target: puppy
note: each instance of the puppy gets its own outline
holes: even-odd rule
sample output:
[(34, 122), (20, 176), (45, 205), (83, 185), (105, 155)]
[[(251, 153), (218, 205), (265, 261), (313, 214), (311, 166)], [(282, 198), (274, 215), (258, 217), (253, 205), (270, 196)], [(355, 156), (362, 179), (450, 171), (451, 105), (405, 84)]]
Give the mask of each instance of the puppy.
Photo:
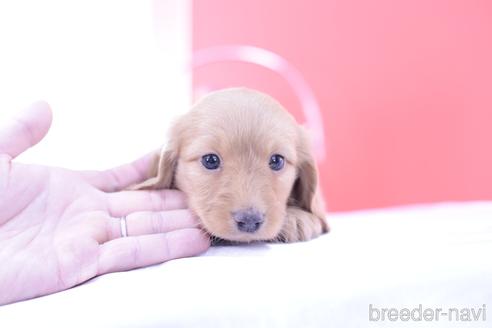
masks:
[(156, 159), (150, 178), (134, 187), (134, 189), (152, 189), (177, 188), (187, 195), (190, 208), (200, 219), (203, 227), (211, 236), (230, 241), (248, 242), (259, 240), (268, 241), (291, 242), (308, 240), (328, 231), (323, 204), (317, 191), (318, 179), (315, 161), (310, 150), (306, 133), (280, 104), (268, 95), (247, 88), (231, 88), (212, 93), (203, 98), (186, 114), (177, 120), (171, 130), (170, 140)]

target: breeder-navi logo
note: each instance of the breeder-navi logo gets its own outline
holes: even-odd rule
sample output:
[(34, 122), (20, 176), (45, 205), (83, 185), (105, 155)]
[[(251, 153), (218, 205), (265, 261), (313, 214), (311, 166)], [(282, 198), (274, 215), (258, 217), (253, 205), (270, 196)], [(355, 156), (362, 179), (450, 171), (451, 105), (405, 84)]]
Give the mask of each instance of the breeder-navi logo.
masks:
[(423, 308), (422, 304), (420, 304), (414, 308), (403, 308), (399, 309), (395, 308), (382, 308), (374, 307), (373, 304), (369, 304), (369, 321), (437, 321), (442, 320), (462, 322), (481, 321), (486, 321), (486, 304), (484, 304), (480, 307), (474, 308)]

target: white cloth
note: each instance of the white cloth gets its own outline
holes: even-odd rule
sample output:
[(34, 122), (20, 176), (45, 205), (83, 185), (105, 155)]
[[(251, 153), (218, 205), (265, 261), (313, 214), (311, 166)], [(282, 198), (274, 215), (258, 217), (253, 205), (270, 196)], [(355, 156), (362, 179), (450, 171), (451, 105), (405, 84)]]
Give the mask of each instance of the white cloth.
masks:
[[(427, 205), (329, 215), (330, 233), (309, 242), (289, 244), (257, 244), (213, 247), (203, 256), (177, 260), (144, 269), (106, 275), (64, 292), (28, 301), (0, 307), (0, 327), (268, 327), (396, 327), (402, 325), (406, 327), (486, 327), (492, 320), (492, 202), (476, 202)], [(445, 317), (429, 322), (391, 322), (387, 319), (376, 323), (369, 320), (369, 305), (375, 308), (415, 309), (420, 305), (424, 308), (472, 308), (476, 310), (485, 307), (487, 317), (467, 323), (449, 320)]]

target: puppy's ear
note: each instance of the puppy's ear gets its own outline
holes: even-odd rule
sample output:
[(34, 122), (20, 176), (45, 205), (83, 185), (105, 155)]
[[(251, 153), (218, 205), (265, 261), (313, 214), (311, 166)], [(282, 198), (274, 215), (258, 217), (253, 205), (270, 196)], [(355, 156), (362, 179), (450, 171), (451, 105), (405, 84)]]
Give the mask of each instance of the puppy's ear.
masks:
[(177, 161), (177, 153), (173, 146), (169, 146), (164, 148), (163, 148), (159, 155), (156, 155), (151, 164), (150, 171), (150, 178), (132, 187), (131, 189), (136, 190), (163, 189), (169, 189), (173, 188), (174, 182), (174, 174), (176, 169)]
[(175, 174), (177, 166), (180, 146), (181, 145), (186, 126), (187, 118), (183, 116), (178, 118), (173, 124), (170, 130), (169, 140), (166, 146), (162, 148), (160, 154), (156, 155), (151, 164), (149, 169), (150, 173), (148, 179), (138, 184), (134, 185), (131, 189), (136, 190), (163, 189), (171, 189), (175, 188)]
[(327, 232), (329, 228), (326, 222), (326, 215), (323, 201), (320, 194), (318, 184), (318, 172), (316, 163), (310, 147), (309, 138), (308, 140), (307, 133), (300, 127), (297, 148), (298, 163), (297, 168), (297, 178), (294, 184), (289, 200), (289, 205), (292, 206), (298, 207), (312, 214), (320, 219), (323, 231), (323, 232)]

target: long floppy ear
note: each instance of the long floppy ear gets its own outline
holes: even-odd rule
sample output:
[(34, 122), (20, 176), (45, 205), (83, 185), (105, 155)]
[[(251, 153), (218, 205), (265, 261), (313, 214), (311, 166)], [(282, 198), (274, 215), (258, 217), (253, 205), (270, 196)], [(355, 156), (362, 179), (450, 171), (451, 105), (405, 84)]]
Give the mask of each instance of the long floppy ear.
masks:
[(298, 207), (312, 214), (320, 219), (323, 231), (323, 232), (327, 232), (329, 229), (326, 219), (324, 204), (319, 191), (318, 180), (318, 172), (315, 160), (313, 156), (307, 134), (301, 127), (299, 133), (297, 149), (298, 162), (297, 169), (297, 178), (294, 184), (289, 200), (289, 205)]
[(150, 178), (142, 182), (135, 185), (130, 189), (134, 190), (164, 189), (170, 189), (174, 187), (174, 174), (176, 169), (177, 161), (177, 152), (171, 144), (161, 150), (160, 154), (155, 156), (151, 165), (150, 170)]
[(175, 188), (175, 175), (178, 162), (179, 151), (187, 124), (184, 124), (188, 121), (187, 116), (181, 116), (172, 124), (167, 145), (163, 147), (159, 155), (156, 155), (150, 167), (149, 179), (135, 185), (130, 189), (137, 190), (162, 189), (171, 189)]

